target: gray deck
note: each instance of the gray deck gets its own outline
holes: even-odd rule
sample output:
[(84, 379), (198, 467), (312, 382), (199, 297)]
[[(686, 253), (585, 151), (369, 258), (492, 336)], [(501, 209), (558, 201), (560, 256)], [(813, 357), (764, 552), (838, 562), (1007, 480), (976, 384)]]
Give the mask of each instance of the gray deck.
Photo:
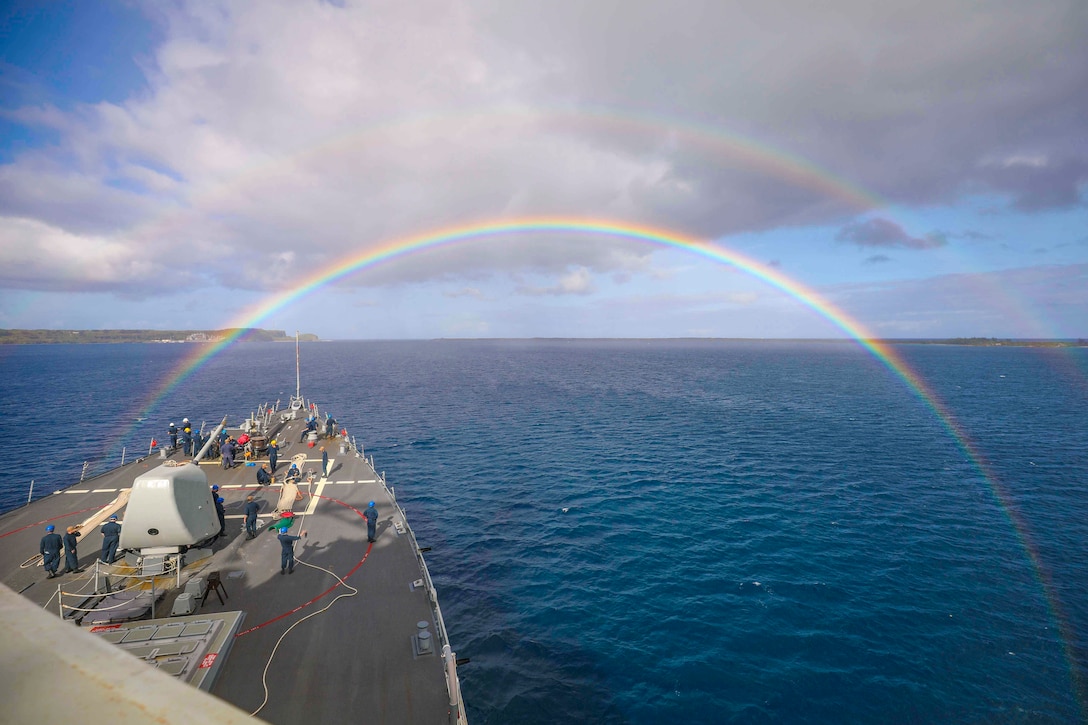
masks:
[[(279, 485), (261, 487), (255, 481), (255, 467), (242, 465), (224, 471), (217, 461), (200, 464), (226, 501), (227, 535), (213, 544), (213, 557), (183, 568), (181, 582), (219, 570), (228, 596), (222, 605), (213, 590), (194, 614), (239, 611), (245, 615), (211, 693), (252, 713), (266, 697), (262, 676), (271, 657), (266, 676), (268, 699), (257, 717), (273, 723), (339, 723), (344, 722), (437, 723), (456, 722), (456, 710), (451, 714), (439, 633), (429, 591), (413, 583), (426, 578), (414, 540), (398, 506), (369, 463), (351, 450), (341, 455), (338, 441), (329, 441), (330, 476), (299, 485), (303, 495), (293, 510), (304, 517), (291, 531), (308, 530), (309, 536), (296, 544), (297, 567), (292, 575), (280, 575), (280, 544), (267, 526), (279, 495)], [(102, 537), (96, 529), (83, 534), (79, 548), (82, 572), (47, 580), (42, 566), (23, 566), (37, 555), (46, 522), (55, 524), (58, 532), (83, 521), (109, 502), (138, 475), (162, 463), (157, 454), (76, 485), (0, 517), (0, 582), (54, 613), (58, 583), (67, 591), (90, 588)], [(306, 468), (320, 473), (320, 452), (298, 443), (302, 421), (291, 421), (281, 433), (280, 475), (294, 454), (307, 452)], [(258, 538), (246, 540), (241, 513), (248, 494), (263, 502)], [(369, 545), (361, 512), (372, 499), (379, 510), (377, 541)], [(417, 654), (419, 622), (425, 623), (434, 644), (432, 654)], [(176, 590), (158, 601), (156, 616), (168, 617)], [(331, 575), (306, 564), (327, 568), (359, 591), (351, 597), (352, 591)]]

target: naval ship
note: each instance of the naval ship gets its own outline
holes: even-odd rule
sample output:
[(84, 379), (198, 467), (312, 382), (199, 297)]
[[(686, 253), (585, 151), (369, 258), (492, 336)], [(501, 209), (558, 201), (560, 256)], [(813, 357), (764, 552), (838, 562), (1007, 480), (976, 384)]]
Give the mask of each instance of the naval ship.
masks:
[[(5, 686), (4, 709), (9, 721), (102, 722), (222, 723), (261, 720), (272, 723), (467, 723), (457, 672), (458, 661), (449, 641), (435, 589), (419, 545), (392, 487), (348, 431), (330, 426), (322, 408), (299, 394), (296, 376), (296, 394), (286, 404), (263, 403), (240, 419), (225, 418), (204, 435), (208, 441), (197, 451), (168, 441), (148, 454), (0, 516), (0, 608), (4, 631), (0, 639), (0, 676)], [(59, 534), (79, 531), (77, 567), (67, 574), (64, 551), (55, 577), (44, 568), (40, 544), (49, 525)], [(103, 561), (103, 526), (112, 520), (121, 525), (115, 561)], [(260, 483), (256, 472), (268, 465), (273, 440), (279, 456), (271, 484)], [(216, 451), (228, 436), (240, 442), (230, 468)], [(255, 537), (245, 530), (245, 509), (251, 498), (259, 506)], [(284, 528), (293, 551), (295, 566), (282, 568)], [(368, 535), (367, 509), (377, 511), (373, 540)]]

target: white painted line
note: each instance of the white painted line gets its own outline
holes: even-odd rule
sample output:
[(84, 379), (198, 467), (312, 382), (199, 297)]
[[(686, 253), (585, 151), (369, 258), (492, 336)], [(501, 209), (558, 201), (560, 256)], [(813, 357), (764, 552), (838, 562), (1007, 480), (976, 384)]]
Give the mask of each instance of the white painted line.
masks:
[(317, 485), (314, 495), (311, 495), (309, 505), (303, 515), (310, 515), (314, 513), (317, 504), (320, 499), (319, 497), (323, 494), (323, 490), (326, 484), (326, 481), (320, 481)]
[(94, 493), (115, 493), (119, 490), (115, 488), (111, 489), (95, 489), (89, 492)]

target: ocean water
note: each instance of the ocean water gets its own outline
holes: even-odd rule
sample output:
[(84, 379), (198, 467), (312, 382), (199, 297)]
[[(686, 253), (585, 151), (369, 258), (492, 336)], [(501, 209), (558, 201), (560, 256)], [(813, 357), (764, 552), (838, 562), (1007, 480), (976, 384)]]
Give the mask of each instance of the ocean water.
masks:
[[(323, 342), (302, 347), (303, 391), (347, 427), (386, 474), (424, 547), (454, 647), (472, 662), (459, 669), (471, 723), (799, 723), (888, 722), (1063, 723), (1084, 721), (1088, 666), (1088, 358), (1085, 350), (903, 346), (897, 349), (944, 402), (987, 465), (988, 477), (927, 402), (872, 356), (851, 343), (648, 341)], [(286, 398), (294, 391), (294, 346), (250, 342), (225, 351), (165, 395), (146, 416), (136, 415), (191, 347), (180, 345), (26, 346), (0, 348), (0, 448), (9, 465), (0, 486), (0, 508), (21, 505), (34, 478), (35, 497), (77, 481), (85, 460), (91, 472), (140, 451), (172, 421), (240, 421), (260, 402)], [(51, 442), (28, 458), (21, 445), (29, 438)]]

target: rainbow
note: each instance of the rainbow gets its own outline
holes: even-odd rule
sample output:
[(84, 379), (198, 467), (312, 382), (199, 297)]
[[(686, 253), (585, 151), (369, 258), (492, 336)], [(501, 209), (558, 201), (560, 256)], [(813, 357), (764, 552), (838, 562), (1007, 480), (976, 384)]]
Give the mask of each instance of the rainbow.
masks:
[(248, 328), (257, 326), (262, 320), (302, 298), (353, 274), (393, 260), (466, 242), (529, 234), (574, 234), (623, 239), (664, 249), (674, 249), (743, 271), (804, 304), (853, 339), (903, 382), (929, 408), (986, 480), (997, 501), (1008, 517), (1038, 577), (1054, 620), (1058, 625), (1073, 680), (1073, 692), (1081, 693), (1069, 645), (1072, 633), (1055, 592), (1055, 588), (1034, 546), (1026, 523), (1018, 512), (1009, 493), (993, 474), (984, 457), (954, 415), (925, 381), (911, 369), (892, 347), (873, 338), (860, 323), (814, 291), (774, 269), (719, 245), (666, 230), (611, 221), (564, 218), (528, 218), (485, 222), (451, 227), (386, 242), (338, 260), (313, 274), (293, 288), (277, 293), (245, 310), (232, 322), (224, 327), (238, 330), (225, 339), (203, 347), (182, 362), (142, 407), (136, 417), (147, 417), (164, 397), (213, 357), (234, 343)]
[(907, 227), (907, 214), (885, 198), (862, 187), (838, 173), (787, 150), (709, 122), (698, 123), (626, 110), (587, 107), (573, 108), (547, 108), (505, 105), (485, 110), (457, 110), (403, 116), (347, 130), (238, 169), (221, 180), (205, 186), (194, 186), (191, 193), (168, 211), (130, 229), (130, 236), (153, 241), (176, 231), (208, 204), (214, 206), (248, 184), (263, 185), (278, 175), (315, 164), (329, 156), (338, 158), (360, 151), (430, 134), (446, 139), (462, 130), (476, 133), (531, 128), (546, 132), (569, 133), (598, 132), (612, 138), (626, 137), (646, 149), (680, 147), (696, 148), (704, 156), (716, 158), (722, 167), (730, 165), (775, 178), (812, 191), (841, 206), (844, 213), (876, 214), (897, 220)]

